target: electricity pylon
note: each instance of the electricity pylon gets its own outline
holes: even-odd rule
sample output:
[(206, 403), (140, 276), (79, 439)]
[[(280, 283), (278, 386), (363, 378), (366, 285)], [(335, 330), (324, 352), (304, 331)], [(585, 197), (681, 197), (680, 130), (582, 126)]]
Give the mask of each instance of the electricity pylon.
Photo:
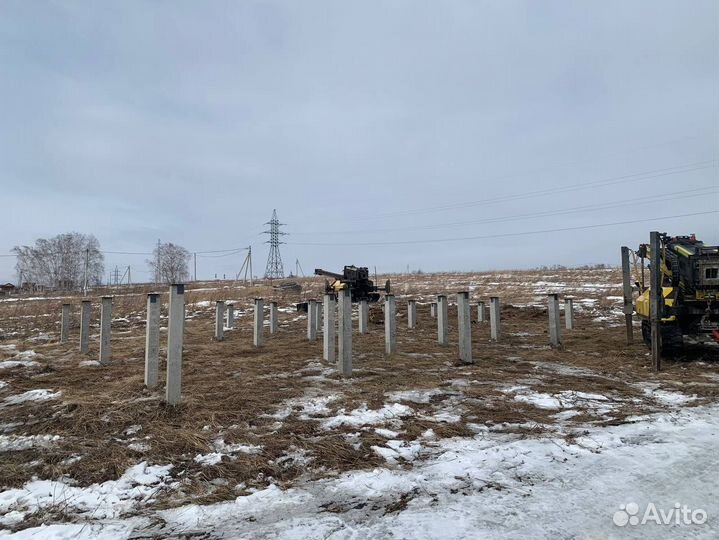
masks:
[(267, 279), (280, 278), (284, 278), (284, 274), (283, 265), (279, 248), (280, 244), (284, 243), (279, 240), (280, 236), (288, 234), (279, 230), (284, 224), (280, 223), (277, 217), (276, 210), (273, 210), (272, 219), (265, 224), (270, 225), (270, 230), (264, 232), (264, 234), (269, 234), (271, 239), (264, 243), (270, 243), (270, 248), (264, 277)]

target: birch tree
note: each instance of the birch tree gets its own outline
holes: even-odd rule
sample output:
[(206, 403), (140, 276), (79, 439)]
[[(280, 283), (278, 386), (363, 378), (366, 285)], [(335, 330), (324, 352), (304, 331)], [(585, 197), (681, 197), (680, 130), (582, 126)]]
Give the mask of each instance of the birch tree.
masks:
[(147, 261), (156, 281), (169, 284), (174, 283), (181, 283), (189, 279), (189, 271), (188, 267), (191, 256), (189, 252), (184, 248), (178, 245), (171, 243), (161, 243), (155, 249), (153, 253), (153, 259)]
[(48, 287), (68, 290), (80, 288), (84, 285), (85, 263), (87, 258), (87, 273), (88, 285), (94, 286), (101, 284), (104, 271), (104, 258), (98, 241), (93, 235), (89, 235), (73, 232), (58, 235), (48, 239), (41, 238), (36, 240), (34, 246), (16, 246), (13, 250), (16, 256), (16, 271), (23, 282), (30, 282)]

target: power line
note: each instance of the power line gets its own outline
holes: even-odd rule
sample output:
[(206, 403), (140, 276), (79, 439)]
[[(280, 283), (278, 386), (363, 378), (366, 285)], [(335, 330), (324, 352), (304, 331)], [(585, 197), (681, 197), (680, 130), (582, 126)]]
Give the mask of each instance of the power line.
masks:
[[(507, 195), (455, 204), (388, 213), (378, 215), (385, 217), (422, 214), (431, 212), (464, 208), (488, 204), (529, 198), (557, 193), (569, 192), (626, 182), (638, 181), (716, 167), (716, 160), (706, 160), (698, 162), (597, 180), (580, 184), (537, 190), (516, 195)], [(667, 200), (656, 197), (666, 197), (666, 194), (648, 198), (630, 199), (615, 205), (588, 206), (530, 214), (523, 214), (501, 218), (494, 218), (415, 227), (377, 229), (363, 232), (387, 232), (407, 230), (435, 229), (477, 223), (485, 223), (496, 222), (589, 210), (607, 209), (622, 206), (633, 200)], [(247, 249), (246, 247), (234, 247), (229, 249), (193, 251), (198, 255), (221, 257), (235, 255)], [(117, 251), (99, 250), (101, 254), (151, 256), (153, 252)], [(357, 231), (321, 231), (317, 232), (294, 233), (302, 235), (335, 233), (340, 234), (349, 234)], [(337, 245), (322, 243), (303, 243), (291, 242), (295, 245)], [(17, 257), (15, 253), (0, 254), (2, 258)], [(277, 241), (277, 255), (279, 255), (279, 244), (283, 242)], [(287, 234), (280, 232), (278, 227), (277, 236)], [(676, 194), (684, 194), (692, 192), (683, 191)], [(350, 222), (361, 218), (350, 218)], [(412, 240), (400, 243), (413, 243)], [(357, 245), (372, 245), (370, 244), (353, 244)], [(271, 220), (268, 224), (273, 225)]]
[[(589, 205), (555, 210), (476, 220), (471, 220), (413, 227), (404, 227), (363, 230), (362, 233), (376, 233), (397, 232), (419, 230), (430, 230), (475, 224), (505, 222), (547, 216), (562, 215), (580, 212), (612, 209), (644, 202), (649, 203), (697, 197), (716, 192), (716, 188), (712, 186), (705, 187), (646, 197), (639, 197), (631, 199), (626, 199), (620, 203), (605, 203), (597, 205)], [(199, 251), (195, 254), (219, 253), (219, 255), (201, 255), (205, 258), (220, 258), (235, 255), (247, 250), (247, 246), (240, 248), (231, 248), (223, 250)], [(355, 234), (357, 230), (345, 230), (343, 231), (332, 231), (298, 232), (293, 235), (338, 234)], [(101, 254), (134, 255), (153, 255), (154, 253), (146, 252), (106, 251), (102, 249)], [(328, 243), (312, 243), (290, 242), (289, 245), (340, 245)], [(0, 257), (8, 258), (18, 256), (15, 254), (0, 254)], [(372, 245), (370, 244), (353, 244), (357, 245)]]
[[(449, 228), (474, 224), (503, 222), (542, 217), (568, 214), (581, 212), (603, 210), (647, 203), (661, 202), (668, 200), (677, 200), (702, 196), (713, 193), (719, 193), (718, 187), (707, 186), (691, 190), (684, 190), (672, 193), (626, 199), (619, 203), (613, 202), (602, 203), (597, 205), (587, 205), (556, 210), (550, 210), (532, 213), (517, 214), (510, 216), (487, 218), (476, 220), (468, 220), (430, 225), (423, 225), (374, 229), (363, 229), (362, 233), (378, 233), (395, 232)], [(355, 234), (357, 230), (326, 231), (304, 232), (292, 233), (296, 236), (300, 235)]]
[[(240, 253), (249, 249), (248, 247), (244, 247), (244, 248), (235, 249), (235, 250), (229, 252), (216, 255), (202, 255), (203, 258), (220, 258), (235, 255)], [(198, 255), (203, 252), (197, 252)], [(209, 252), (205, 252), (203, 253), (207, 253)], [(220, 252), (215, 252), (218, 253)]]
[(155, 253), (151, 252), (135, 252), (113, 251), (108, 251), (100, 250), (99, 252), (103, 254), (127, 255), (152, 255)]
[[(202, 251), (198, 250), (193, 250), (193, 252), (199, 254), (197, 255), (203, 254), (226, 253), (231, 251), (236, 252), (249, 249), (245, 246), (243, 247), (235, 247), (226, 249), (212, 250), (206, 250)], [(248, 240), (257, 236), (258, 236), (264, 233), (261, 230), (248, 236), (243, 239)]]
[(526, 231), (514, 233), (502, 233), (487, 235), (418, 240), (373, 242), (352, 242), (330, 243), (298, 242), (290, 242), (289, 245), (312, 246), (370, 246), (393, 245), (407, 245), (461, 241), (521, 236), (578, 230), (592, 229), (611, 226), (647, 222), (658, 220), (671, 219), (702, 215), (715, 214), (719, 214), (719, 210), (713, 211), (699, 212), (668, 216), (660, 216), (649, 218), (581, 226), (540, 230)]
[[(651, 203), (695, 197), (715, 192), (717, 191), (712, 185), (700, 188), (631, 199), (626, 199), (620, 203), (605, 203), (597, 205), (588, 205), (557, 210), (546, 211), (494, 218), (489, 218), (412, 227), (403, 227), (365, 230), (361, 232), (368, 233), (380, 233), (419, 230), (429, 230), (474, 224), (503, 222), (547, 216), (561, 215), (580, 212), (611, 209), (643, 202)], [(196, 255), (203, 255), (203, 258), (218, 258), (235, 255), (247, 250), (247, 247), (219, 250), (197, 251)], [(343, 231), (323, 231), (294, 233), (295, 235), (334, 234), (342, 234), (357, 233), (356, 229)], [(112, 251), (100, 250), (101, 254), (130, 255), (154, 255), (154, 252), (140, 252)], [(375, 245), (374, 243), (343, 244), (300, 242), (290, 242), (289, 245)], [(376, 245), (388, 245), (398, 243), (415, 243), (415, 241), (402, 241), (378, 243)], [(0, 254), (0, 257), (8, 258), (18, 256), (15, 254)], [(525, 233), (512, 233), (509, 235), (517, 235)], [(483, 237), (467, 237), (470, 239)], [(443, 240), (427, 240), (433, 242)], [(498, 236), (502, 235), (492, 235), (487, 237)], [(206, 255), (215, 253), (219, 255)], [(566, 229), (555, 229), (558, 231)]]
[[(235, 247), (224, 250), (200, 251), (194, 252), (200, 255), (200, 254), (219, 253), (225, 253), (225, 255), (217, 255), (220, 256), (226, 256), (235, 254), (248, 249), (245, 247), (239, 248)], [(136, 255), (149, 256), (154, 255), (154, 252), (140, 252), (118, 251), (99, 250), (99, 253), (115, 255)], [(16, 257), (16, 254), (0, 254), (0, 257)], [(210, 257), (210, 255), (205, 255), (206, 257)]]
[[(220, 253), (237, 252), (248, 249), (245, 245), (244, 247), (234, 247), (225, 249), (213, 250), (187, 250), (198, 255)], [(130, 255), (154, 255), (154, 252), (145, 252), (123, 251), (114, 251), (100, 250), (100, 253), (105, 254)], [(262, 232), (256, 232), (246, 237), (247, 240), (258, 235)]]
[[(225, 253), (226, 254), (230, 252), (238, 252), (247, 249), (247, 247), (241, 248), (236, 247), (232, 248), (218, 250), (196, 251), (193, 252), (199, 255), (213, 256), (209, 254), (221, 254)], [(223, 256), (222, 254), (218, 256)]]
[(518, 200), (559, 193), (563, 193), (588, 189), (621, 183), (638, 181), (710, 168), (716, 166), (716, 160), (707, 160), (707, 161), (673, 167), (602, 179), (585, 183), (525, 192), (519, 195), (509, 195), (442, 206), (433, 207), (400, 213), (396, 213), (392, 215), (413, 215), (446, 210), (452, 210), (514, 200)]
[[(510, 194), (490, 198), (401, 211), (383, 213), (370, 215), (368, 214), (345, 219), (345, 221), (354, 221), (372, 218), (382, 218), (406, 216), (460, 209), (516, 200), (520, 200), (553, 194), (577, 191), (622, 183), (635, 182), (660, 177), (690, 172), (716, 167), (717, 159), (710, 159), (701, 161), (618, 176), (604, 178), (582, 183), (577, 183), (569, 185), (524, 192), (519, 194)], [(334, 220), (321, 220), (320, 223)]]
[[(546, 166), (500, 175), (487, 180), (488, 181), (496, 181), (546, 171), (555, 168), (560, 168), (567, 167), (584, 163), (590, 163), (604, 158), (618, 155), (622, 155), (639, 150), (650, 149), (665, 146), (679, 142), (699, 138), (699, 135), (686, 135), (681, 137), (663, 141), (658, 143), (638, 146), (616, 152), (613, 152), (596, 155), (587, 160), (577, 160), (560, 163), (551, 164)], [(100, 253), (118, 255), (154, 255), (154, 252), (112, 251), (100, 251)], [(233, 252), (238, 252), (242, 249), (247, 248), (228, 248), (230, 249), (200, 251), (194, 250), (188, 250), (198, 254)], [(424, 209), (410, 210), (405, 212), (422, 212), (434, 210), (432, 206)], [(0, 254), (1, 258), (16, 257), (16, 254)], [(393, 215), (404, 215), (404, 212), (384, 214), (389, 217)], [(360, 216), (353, 219), (363, 219), (370, 216)], [(326, 234), (327, 231), (323, 231), (317, 234)], [(486, 202), (490, 202), (494, 199), (487, 199)], [(312, 234), (310, 233), (293, 233), (296, 234)], [(259, 230), (256, 235), (263, 234)], [(455, 205), (451, 205), (445, 208), (451, 208)], [(435, 207), (434, 208), (441, 209), (446, 207)], [(484, 201), (474, 201), (478, 203)]]
[(634, 154), (636, 151), (661, 147), (683, 141), (699, 139), (701, 135), (687, 135), (676, 138), (657, 143), (631, 147), (626, 147), (619, 151), (606, 153), (595, 155), (588, 159), (575, 160), (562, 163), (549, 164), (545, 166), (504, 174), (490, 179), (495, 181), (547, 171), (556, 168), (563, 168), (581, 164), (596, 162), (604, 158), (621, 155), (625, 155), (629, 153)]

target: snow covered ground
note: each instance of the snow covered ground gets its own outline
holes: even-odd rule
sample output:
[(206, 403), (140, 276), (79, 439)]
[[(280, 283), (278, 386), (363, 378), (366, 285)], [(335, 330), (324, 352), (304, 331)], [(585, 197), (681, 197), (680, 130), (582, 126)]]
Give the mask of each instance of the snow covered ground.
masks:
[[(552, 437), (529, 440), (494, 434), (483, 430), (473, 439), (454, 439), (441, 442), (430, 450), (432, 456), (411, 470), (386, 469), (346, 474), (334, 479), (310, 483), (285, 492), (273, 487), (235, 501), (211, 506), (188, 506), (159, 513), (167, 525), (160, 530), (169, 536), (205, 531), (222, 538), (425, 538), (430, 539), (497, 538), (648, 538), (663, 534), (688, 538), (716, 538), (717, 529), (717, 446), (719, 431), (719, 407), (708, 407), (651, 417), (615, 428), (590, 431), (571, 445)], [(706, 524), (684, 526), (646, 525), (618, 527), (612, 521), (621, 504), (633, 503), (671, 509), (676, 502), (704, 510), (710, 515)]]
[[(274, 485), (230, 502), (207, 505), (189, 505), (169, 510), (132, 512), (132, 505), (150, 501), (154, 492), (170, 485), (171, 467), (136, 465), (118, 480), (80, 489), (58, 482), (33, 481), (20, 490), (0, 492), (0, 508), (5, 523), (22, 517), (22, 512), (61, 503), (73, 514), (72, 522), (26, 529), (14, 534), (0, 531), (0, 538), (28, 539), (93, 538), (221, 538), (332, 539), (597, 538), (677, 538), (714, 539), (719, 531), (719, 405), (674, 410), (640, 418), (619, 426), (589, 429), (569, 443), (555, 431), (544, 437), (530, 438), (495, 432), (477, 425), (475, 437), (433, 441), (431, 434), (418, 443), (423, 453), (410, 470), (396, 466), (345, 473), (330, 479), (301, 483), (285, 491)], [(644, 524), (617, 526), (613, 520), (616, 512), (621, 523), (620, 505), (638, 504), (640, 519), (650, 503), (667, 514), (678, 504), (707, 513), (705, 523), (658, 524), (654, 520)]]

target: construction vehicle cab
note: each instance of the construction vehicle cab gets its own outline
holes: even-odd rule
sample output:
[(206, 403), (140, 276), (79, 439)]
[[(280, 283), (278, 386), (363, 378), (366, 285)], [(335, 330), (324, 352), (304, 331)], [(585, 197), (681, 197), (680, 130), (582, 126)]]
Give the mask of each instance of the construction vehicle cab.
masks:
[[(380, 299), (380, 290), (386, 293), (390, 293), (390, 281), (387, 280), (383, 289), (378, 288), (373, 281), (369, 279), (369, 272), (367, 267), (345, 266), (342, 274), (330, 272), (322, 269), (315, 269), (314, 274), (320, 276), (332, 277), (332, 281), (327, 280), (325, 284), (325, 293), (337, 295), (342, 291), (349, 288), (352, 302), (366, 301), (371, 303), (376, 302)], [(305, 300), (296, 304), (296, 308), (298, 312), (307, 312), (308, 308), (308, 304)]]
[[(345, 266), (342, 274), (335, 273), (320, 269), (315, 269), (314, 274), (333, 278), (333, 281), (326, 281), (326, 292), (331, 293), (338, 293), (346, 288), (350, 289), (352, 302), (366, 301), (369, 302), (377, 302), (380, 297), (379, 288), (373, 281), (369, 279), (369, 272), (367, 267)], [(387, 280), (382, 290), (386, 293), (390, 293), (390, 281)]]
[[(671, 237), (663, 233), (660, 237), (660, 253), (663, 304), (660, 322), (662, 350), (670, 354), (678, 352), (683, 348), (684, 336), (691, 336), (700, 341), (719, 340), (719, 246), (706, 246), (693, 235)], [(642, 321), (642, 334), (645, 342), (650, 343), (651, 338), (650, 317), (650, 292), (644, 281), (644, 260), (651, 257), (649, 244), (641, 244), (636, 254), (641, 260), (641, 273), (639, 282), (640, 294), (635, 303), (635, 310)]]

